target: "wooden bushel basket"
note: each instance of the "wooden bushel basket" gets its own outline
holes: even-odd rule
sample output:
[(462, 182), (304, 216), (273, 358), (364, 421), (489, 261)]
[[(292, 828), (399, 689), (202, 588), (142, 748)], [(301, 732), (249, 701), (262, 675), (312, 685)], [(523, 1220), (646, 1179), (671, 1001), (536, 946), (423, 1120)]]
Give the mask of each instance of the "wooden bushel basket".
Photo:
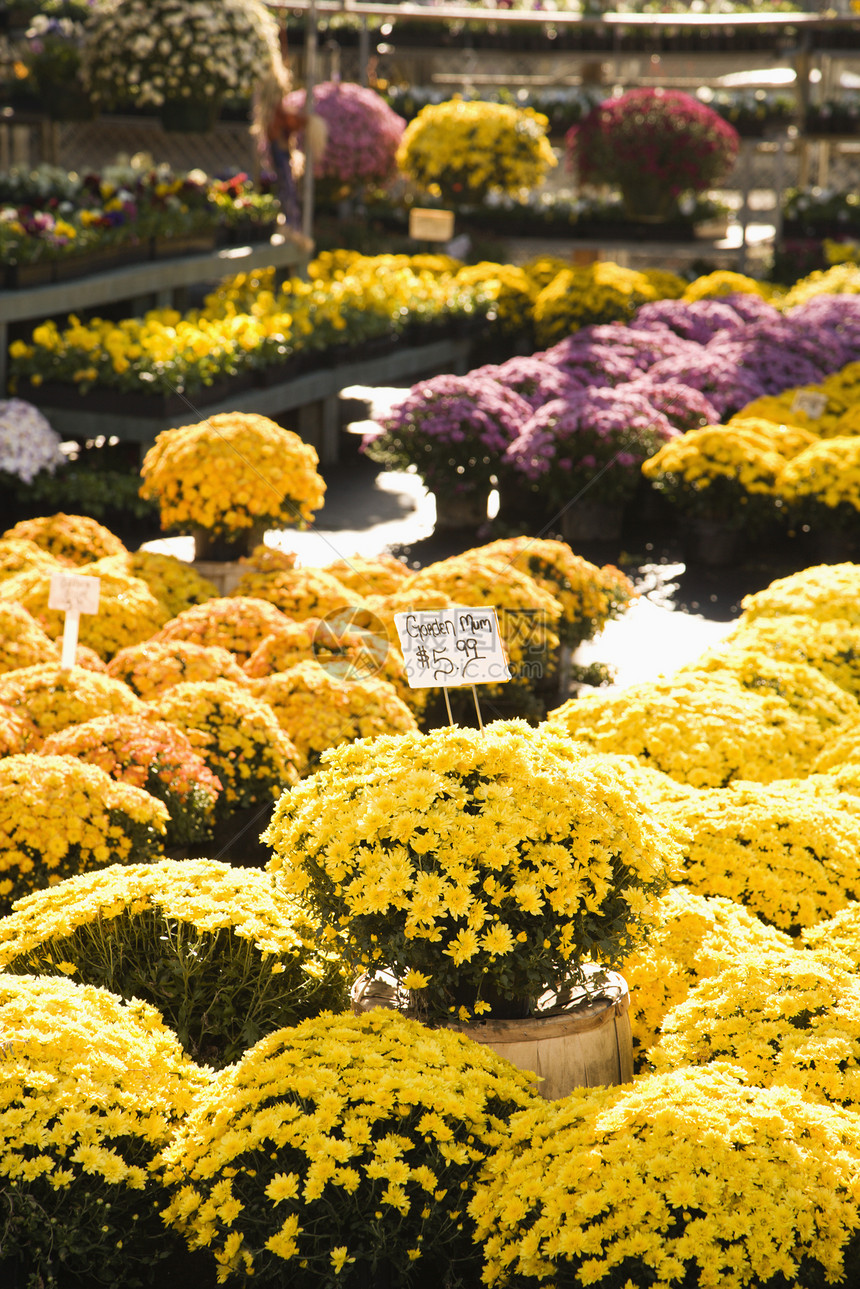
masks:
[(632, 1035), (629, 1013), (629, 993), (626, 982), (615, 972), (605, 971), (606, 983), (589, 998), (584, 989), (575, 990), (568, 1002), (562, 1003), (551, 993), (545, 994), (539, 1002), (540, 1015), (522, 1020), (491, 1020), (451, 1026), (487, 1046), (521, 1070), (530, 1071), (539, 1076), (534, 1090), (545, 1099), (554, 1100), (565, 1096), (575, 1088), (622, 1084), (633, 1081)]
[[(620, 974), (593, 966), (585, 969), (591, 979), (590, 988), (576, 987), (564, 998), (548, 990), (538, 1002), (539, 1014), (528, 1019), (479, 1021), (463, 1024), (452, 1022), (447, 1026), (488, 1047), (521, 1070), (536, 1074), (535, 1092), (551, 1101), (565, 1096), (576, 1088), (633, 1082), (633, 1060), (629, 989)], [(353, 990), (353, 1011), (359, 1013), (376, 1006), (398, 1009), (409, 1015), (405, 994), (397, 988), (395, 981), (386, 973), (378, 978), (362, 977)]]

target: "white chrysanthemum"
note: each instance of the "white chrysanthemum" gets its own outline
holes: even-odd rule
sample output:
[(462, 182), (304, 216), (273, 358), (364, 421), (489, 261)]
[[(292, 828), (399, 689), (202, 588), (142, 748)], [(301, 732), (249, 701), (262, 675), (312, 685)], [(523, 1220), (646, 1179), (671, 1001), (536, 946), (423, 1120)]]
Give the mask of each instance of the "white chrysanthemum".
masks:
[(61, 438), (38, 409), (23, 400), (14, 398), (0, 402), (0, 471), (15, 476), (26, 484), (30, 483), (41, 470), (53, 471), (65, 461), (61, 450)]

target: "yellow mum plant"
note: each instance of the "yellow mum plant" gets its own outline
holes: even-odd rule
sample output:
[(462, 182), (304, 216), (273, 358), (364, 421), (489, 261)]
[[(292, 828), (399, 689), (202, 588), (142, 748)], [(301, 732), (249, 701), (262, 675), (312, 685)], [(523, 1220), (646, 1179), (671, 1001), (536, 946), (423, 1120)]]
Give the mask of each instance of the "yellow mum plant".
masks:
[(421, 1016), (443, 1019), (491, 1015), (524, 1016), (533, 1012), (544, 989), (581, 981), (583, 962), (593, 957), (608, 967), (628, 953), (642, 932), (649, 897), (662, 889), (676, 849), (669, 835), (642, 808), (633, 779), (622, 765), (596, 757), (580, 757), (565, 736), (514, 721), (493, 723), (480, 732), (450, 726), (426, 735), (414, 733), (345, 745), (323, 755), (320, 771), (281, 798), (264, 839), (275, 850), (270, 866), (283, 890), (307, 903), (331, 942), (355, 971), (390, 969), (413, 994)]
[(563, 642), (572, 647), (599, 634), (607, 622), (620, 616), (636, 597), (636, 591), (627, 576), (612, 565), (598, 567), (577, 554), (564, 542), (523, 536), (499, 540), (480, 548), (481, 553), (492, 559), (500, 559), (530, 576), (561, 604), (562, 612), (558, 629)]
[(347, 983), (338, 960), (318, 949), (316, 927), (298, 907), (275, 889), (272, 878), (260, 871), (204, 859), (115, 866), (72, 878), (18, 901), (10, 915), (0, 920), (0, 967), (15, 975), (72, 975), (78, 983), (101, 986), (128, 1002), (136, 997), (154, 1005), (193, 1059), (220, 1067), (235, 1060), (265, 1033), (348, 1004)]
[(107, 528), (88, 516), (72, 515), (58, 513), (52, 516), (41, 517), (20, 521), (2, 535), (4, 539), (21, 539), (31, 541), (63, 563), (69, 565), (85, 565), (104, 556), (119, 555), (127, 552), (123, 542)]
[(829, 956), (848, 965), (852, 970), (856, 970), (856, 965), (860, 956), (860, 902), (855, 900), (829, 918), (816, 923), (804, 929), (801, 938), (805, 946), (816, 951), (821, 955)]
[(860, 565), (851, 563), (809, 567), (774, 581), (761, 591), (745, 596), (741, 603), (742, 611), (737, 626), (741, 628), (762, 617), (777, 617), (783, 615), (805, 615), (818, 622), (841, 620), (860, 626)]
[(776, 659), (763, 649), (752, 645), (724, 643), (707, 651), (694, 661), (679, 668), (675, 675), (682, 677), (690, 674), (733, 677), (747, 691), (763, 694), (771, 693), (784, 700), (801, 718), (814, 721), (824, 733), (833, 727), (860, 723), (860, 704), (854, 696), (809, 663)]
[(0, 1186), (3, 1192), (3, 1267), (15, 1283), (50, 1286), (68, 1283), (138, 1286), (148, 1284), (152, 1266), (177, 1250), (178, 1242), (165, 1232), (158, 1210), (162, 1195), (159, 1155), (211, 1075), (188, 1060), (154, 1008), (136, 999), (125, 1004), (104, 990), (45, 976), (21, 978), (0, 972), (0, 1027), (3, 1077), (0, 1081)]
[(337, 579), (340, 584), (348, 588), (361, 597), (372, 594), (383, 595), (396, 591), (410, 574), (408, 564), (385, 552), (372, 558), (354, 555), (347, 559), (336, 560), (326, 566), (326, 571)]
[(791, 950), (793, 943), (788, 936), (763, 922), (741, 905), (725, 897), (701, 895), (681, 886), (671, 889), (656, 902), (647, 942), (624, 960), (622, 971), (630, 991), (634, 1054), (639, 1065), (658, 1038), (663, 1019), (670, 1010), (685, 1000), (691, 989), (746, 953), (780, 949)]
[(28, 538), (13, 538), (5, 534), (0, 540), (0, 582), (15, 573), (34, 568), (48, 569), (56, 572), (71, 566), (71, 562), (67, 560), (62, 561), (34, 541)]
[(769, 300), (774, 294), (773, 288), (766, 284), (748, 276), (731, 270), (717, 270), (711, 273), (698, 277), (686, 287), (681, 298), (686, 303), (708, 298), (718, 298), (736, 293), (754, 294)]
[(72, 725), (76, 725), (101, 715), (134, 715), (144, 712), (144, 706), (129, 687), (112, 677), (78, 666), (63, 670), (58, 663), (46, 663), (6, 673), (0, 677), (0, 702), (26, 715), (36, 727), (41, 738)]
[(676, 836), (684, 851), (682, 880), (699, 894), (731, 898), (779, 929), (793, 933), (826, 917), (860, 896), (860, 815), (851, 803), (841, 801), (835, 789), (829, 794), (805, 790), (802, 782), (781, 784), (738, 783), (721, 790), (704, 791), (684, 801), (655, 807), (655, 814)]
[(230, 651), (240, 664), (244, 664), (265, 637), (289, 624), (291, 619), (264, 598), (238, 595), (218, 598), (184, 610), (164, 625), (147, 643), (154, 644), (186, 641), (199, 645), (220, 647)]
[(238, 810), (271, 803), (298, 778), (299, 754), (268, 705), (254, 697), (245, 686), (222, 680), (205, 682), (184, 682), (163, 692), (148, 704), (148, 709), (155, 717), (178, 725), (198, 748), (212, 773), (220, 780), (223, 790), (216, 807), (216, 816), (221, 819)]
[(811, 445), (787, 463), (779, 479), (778, 490), (795, 524), (807, 523), (815, 530), (836, 527), (856, 531), (860, 514), (860, 436), (825, 438)]
[(571, 700), (549, 713), (547, 723), (594, 751), (634, 756), (643, 765), (697, 788), (719, 788), (739, 778), (764, 783), (805, 773), (824, 740), (818, 723), (797, 713), (777, 694), (746, 689), (730, 676), (691, 673), (632, 685), (618, 693), (589, 695)]
[(835, 1103), (856, 1110), (860, 1097), (860, 975), (812, 951), (790, 948), (743, 953), (717, 973), (704, 980), (663, 1021), (661, 1039), (648, 1055), (655, 1069), (661, 1071), (725, 1060), (743, 1069), (750, 1084), (789, 1086), (810, 1101)]
[(480, 1270), (465, 1211), (479, 1170), (504, 1139), (507, 1117), (534, 1102), (525, 1076), (482, 1046), (450, 1031), (429, 1029), (379, 1008), (361, 1017), (325, 1015), (263, 1039), (234, 1065), (220, 1072), (163, 1155), (171, 1198), (164, 1217), (184, 1234), (191, 1248), (210, 1248), (217, 1264), (219, 1281), (251, 1277), (262, 1286), (289, 1283), (301, 1289), (340, 1284), (404, 1283), (410, 1267), (429, 1283), (461, 1284)]
[(372, 739), (381, 734), (398, 734), (417, 729), (414, 715), (387, 681), (374, 677), (343, 680), (333, 675), (316, 661), (311, 659), (297, 663), (287, 671), (279, 672), (255, 682), (254, 691), (257, 697), (270, 706), (302, 757), (302, 773), (309, 773), (317, 768), (322, 753), (327, 749), (360, 739)]
[(479, 100), (469, 101), (456, 98), (440, 104), (429, 104), (422, 108), (404, 131), (396, 155), (397, 164), (404, 174), (422, 188), (441, 195), (443, 200), (461, 205), (481, 202), (491, 193), (521, 194), (538, 186), (557, 162), (547, 137), (548, 118), (531, 109)]
[(268, 601), (289, 618), (299, 621), (309, 617), (322, 618), (340, 611), (361, 607), (362, 599), (325, 569), (309, 566), (265, 572), (249, 571), (242, 576), (235, 590), (236, 596), (254, 597)]
[(767, 654), (773, 659), (789, 662), (803, 662), (815, 668), (834, 683), (856, 698), (860, 698), (860, 625), (843, 620), (820, 621), (799, 613), (741, 620), (725, 642), (744, 649), (751, 648)]
[(814, 271), (794, 284), (788, 291), (781, 301), (781, 308), (786, 311), (805, 303), (819, 295), (841, 294), (845, 293), (852, 294), (860, 292), (860, 266), (849, 263), (835, 265), (824, 271)]
[(247, 683), (246, 675), (233, 653), (221, 646), (199, 644), (189, 640), (169, 640), (149, 641), (120, 650), (108, 665), (108, 674), (128, 685), (138, 696), (147, 701), (176, 684), (224, 679), (235, 684)]
[(0, 600), (0, 673), (41, 664), (51, 660), (60, 661), (56, 644), (23, 606), (15, 602)]
[(219, 595), (215, 585), (203, 576), (189, 563), (171, 555), (150, 551), (141, 550), (134, 553), (104, 557), (92, 566), (94, 572), (120, 572), (140, 579), (146, 583), (157, 600), (165, 606), (171, 618), (193, 605), (205, 602)]
[(141, 497), (158, 502), (163, 529), (188, 526), (197, 531), (228, 537), (248, 537), (259, 528), (310, 523), (323, 502), (325, 485), (317, 471), (318, 457), (314, 447), (268, 418), (256, 414), (235, 412), (218, 414), (197, 423), (162, 432), (143, 459)]
[(689, 431), (667, 442), (651, 457), (642, 464), (642, 474), (681, 514), (734, 521), (739, 526), (760, 529), (773, 521), (777, 513), (774, 501), (781, 473), (786, 463), (775, 442), (758, 428), (750, 429), (743, 421), (727, 425), (711, 425)]
[(165, 842), (170, 847), (188, 846), (211, 840), (215, 806), (221, 790), (220, 782), (188, 739), (176, 726), (137, 715), (96, 717), (48, 736), (40, 750), (43, 755), (68, 755), (98, 766), (116, 780), (141, 788), (163, 803), (169, 813)]
[[(93, 650), (106, 661), (122, 648), (146, 639), (159, 630), (169, 617), (169, 611), (163, 603), (155, 598), (145, 581), (125, 573), (100, 570), (97, 564), (88, 564), (75, 570), (76, 575), (98, 577), (100, 584), (98, 612), (81, 614), (79, 622), (79, 641)], [(52, 638), (61, 638), (64, 627), (64, 614), (48, 607), (51, 577), (51, 571), (34, 569), (16, 574), (0, 582), (0, 601), (16, 601), (29, 611)]]
[(469, 1207), (485, 1257), (483, 1284), (490, 1287), (552, 1285), (556, 1288), (697, 1285), (704, 1289), (745, 1289), (749, 1286), (787, 1283), (802, 1289), (829, 1282), (853, 1283), (860, 1271), (860, 1225), (855, 1192), (860, 1143), (860, 1117), (840, 1108), (812, 1104), (792, 1089), (748, 1087), (737, 1068), (720, 1064), (706, 1069), (691, 1067), (639, 1080), (631, 1087), (581, 1090), (512, 1117), (510, 1137), (491, 1159)]
[[(588, 266), (563, 268), (537, 295), (534, 307), (535, 338), (539, 347), (546, 348), (586, 325), (629, 321), (639, 306), (653, 300), (665, 298), (664, 290), (653, 284), (645, 273), (619, 266), (611, 262), (602, 261)], [(676, 294), (680, 294), (683, 286), (679, 279), (680, 286)]]
[(0, 908), (8, 909), (12, 901), (32, 890), (54, 884), (75, 873), (117, 862), (146, 861), (162, 857), (168, 813), (166, 807), (144, 790), (112, 779), (105, 771), (70, 756), (48, 756), (21, 754), (0, 759)]
[(41, 741), (41, 736), (32, 721), (21, 711), (9, 706), (4, 702), (0, 702), (0, 758), (35, 750)]

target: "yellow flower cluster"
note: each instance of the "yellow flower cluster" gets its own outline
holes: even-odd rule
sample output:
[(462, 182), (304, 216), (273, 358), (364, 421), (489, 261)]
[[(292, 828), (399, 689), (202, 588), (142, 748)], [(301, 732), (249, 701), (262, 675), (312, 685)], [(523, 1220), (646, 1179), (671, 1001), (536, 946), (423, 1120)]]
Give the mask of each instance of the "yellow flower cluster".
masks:
[(800, 783), (735, 783), (726, 788), (704, 791), (682, 801), (655, 807), (655, 815), (672, 831), (684, 850), (683, 881), (703, 895), (724, 896), (742, 904), (770, 924), (791, 933), (832, 914), (860, 896), (860, 819), (855, 798), (853, 804), (841, 797), (834, 782), (831, 792), (808, 790)]
[(29, 538), (11, 537), (5, 534), (0, 540), (0, 582), (15, 573), (35, 568), (56, 572), (70, 567), (69, 561), (62, 561)]
[(849, 263), (835, 265), (824, 271), (814, 271), (793, 285), (781, 300), (781, 307), (786, 310), (805, 303), (820, 294), (854, 294), (860, 292), (860, 265)]
[(71, 565), (83, 565), (105, 556), (126, 554), (125, 545), (108, 529), (90, 517), (59, 513), (52, 516), (35, 518), (21, 521), (3, 534), (4, 539), (21, 539), (31, 541), (62, 562)]
[(165, 842), (169, 847), (193, 845), (212, 840), (215, 807), (221, 788), (220, 782), (210, 771), (185, 734), (172, 724), (151, 719), (142, 715), (98, 717), (49, 735), (39, 751), (44, 755), (70, 755), (97, 766), (117, 780), (145, 790), (165, 805), (169, 813)]
[(41, 738), (72, 725), (78, 724), (101, 715), (131, 715), (143, 712), (144, 706), (130, 688), (112, 677), (77, 666), (63, 670), (58, 663), (46, 663), (19, 669), (0, 675), (0, 702), (22, 713), (35, 725)]
[(785, 615), (803, 615), (817, 623), (844, 621), (854, 626), (860, 626), (860, 567), (852, 562), (833, 565), (814, 566), (775, 580), (762, 590), (746, 596), (742, 601), (742, 612), (738, 622), (739, 630), (762, 618), (773, 618)]
[[(17, 975), (73, 974), (78, 983), (102, 985), (126, 1001), (137, 997), (157, 1007), (189, 1055), (217, 1066), (236, 1058), (261, 1035), (346, 1004), (346, 986), (339, 962), (319, 949), (314, 925), (300, 909), (276, 890), (272, 878), (259, 870), (238, 868), (211, 860), (164, 860), (153, 864), (119, 865), (74, 877), (18, 901), (14, 912), (0, 921), (0, 967)], [(183, 975), (183, 988), (176, 989), (175, 974)]]
[(7, 906), (25, 892), (52, 884), (78, 872), (116, 862), (141, 861), (160, 857), (168, 816), (166, 808), (143, 790), (114, 780), (99, 768), (72, 757), (25, 754), (0, 758), (0, 904)]
[(801, 940), (806, 947), (815, 950), (821, 955), (832, 957), (836, 961), (851, 966), (856, 963), (860, 941), (860, 902), (855, 901), (829, 918), (803, 930)]
[(225, 647), (198, 644), (188, 640), (149, 641), (120, 650), (108, 665), (108, 674), (129, 686), (138, 696), (147, 701), (176, 684), (192, 682), (205, 682), (222, 679), (241, 685), (247, 681), (246, 675), (233, 654)]
[(86, 1281), (97, 1275), (106, 1283), (125, 1284), (131, 1270), (142, 1263), (154, 1263), (164, 1256), (165, 1232), (157, 1210), (158, 1155), (210, 1076), (185, 1058), (178, 1043), (153, 1007), (132, 999), (126, 1006), (106, 991), (50, 977), (18, 977), (4, 972), (0, 977), (0, 1035), (4, 1073), (0, 1085), (0, 1181), (6, 1197), (3, 1260), (10, 1269), (17, 1259), (46, 1286), (69, 1276)]
[(407, 564), (390, 554), (383, 553), (372, 558), (355, 554), (347, 559), (339, 559), (326, 566), (325, 571), (336, 578), (341, 585), (346, 587), (362, 598), (368, 595), (384, 595), (397, 591), (410, 574), (410, 570)]
[(270, 572), (249, 571), (242, 576), (234, 592), (238, 596), (254, 597), (268, 601), (288, 617), (298, 621), (311, 617), (323, 618), (330, 614), (359, 607), (362, 603), (361, 599), (324, 568), (305, 566), (291, 569), (277, 569)]
[(669, 501), (684, 513), (744, 521), (745, 508), (752, 516), (756, 503), (761, 509), (762, 499), (772, 499), (780, 493), (782, 476), (792, 456), (805, 445), (798, 439), (802, 432), (758, 418), (734, 418), (727, 425), (713, 425), (691, 430), (663, 444), (656, 454), (642, 464), (642, 472)]
[(819, 383), (788, 389), (779, 394), (763, 396), (744, 407), (738, 415), (743, 418), (758, 417), (777, 423), (787, 423), (788, 428), (800, 427), (809, 434), (806, 447), (819, 439), (856, 435), (860, 426), (858, 422), (857, 407), (860, 396), (860, 362), (853, 362), (827, 376)]
[(298, 778), (299, 754), (269, 706), (252, 695), (247, 688), (224, 680), (189, 682), (176, 685), (155, 697), (147, 706), (154, 716), (179, 726), (198, 748), (209, 768), (222, 783), (223, 792), (216, 809), (220, 815), (251, 806), (260, 806), (275, 799)]
[(102, 558), (90, 566), (101, 576), (103, 572), (115, 572), (138, 578), (146, 583), (157, 600), (165, 606), (171, 618), (193, 605), (206, 602), (218, 595), (217, 588), (187, 562), (170, 555), (143, 550), (128, 554)]
[(677, 670), (676, 677), (691, 674), (719, 675), (732, 677), (747, 690), (758, 693), (772, 693), (784, 700), (802, 718), (815, 722), (824, 733), (834, 726), (860, 723), (860, 705), (854, 696), (807, 662), (775, 659), (764, 650), (751, 644), (723, 644), (706, 652), (697, 659)]
[(352, 679), (346, 682), (331, 674), (315, 660), (309, 659), (259, 680), (253, 686), (255, 695), (269, 705), (301, 756), (303, 774), (317, 769), (322, 751), (359, 739), (371, 739), (381, 734), (398, 734), (417, 729), (415, 717), (388, 682), (374, 677)]
[(860, 980), (854, 967), (841, 966), (819, 953), (790, 947), (739, 953), (736, 960), (701, 982), (664, 1020), (660, 1041), (649, 1053), (654, 1068), (660, 1072), (724, 1060), (743, 1069), (750, 1083), (791, 1088), (809, 1102), (835, 1103), (856, 1110), (860, 1100)]
[(656, 902), (647, 942), (623, 962), (621, 970), (630, 990), (634, 1052), (639, 1065), (657, 1040), (663, 1020), (672, 1009), (684, 1001), (699, 982), (712, 976), (744, 954), (774, 950), (791, 950), (794, 944), (787, 935), (769, 926), (736, 902), (725, 897), (701, 895), (681, 886), (671, 889)]
[(38, 624), (30, 612), (17, 602), (0, 600), (0, 673), (40, 664), (52, 660), (60, 661), (57, 645)]
[(326, 933), (354, 969), (388, 968), (411, 983), (424, 1015), (465, 1018), (491, 1009), (493, 997), (532, 1007), (545, 988), (578, 977), (583, 961), (592, 954), (608, 965), (629, 950), (640, 929), (649, 896), (665, 884), (665, 870), (677, 852), (670, 836), (642, 809), (633, 778), (624, 766), (601, 757), (580, 757), (568, 739), (545, 726), (535, 730), (520, 721), (496, 721), (481, 732), (452, 727), (343, 745), (323, 755), (321, 771), (281, 798), (264, 839), (275, 851), (270, 867), (286, 892), (308, 902)]
[(148, 644), (166, 644), (183, 641), (199, 645), (220, 647), (231, 652), (240, 664), (244, 663), (267, 636), (282, 629), (290, 624), (290, 619), (265, 598), (237, 595), (228, 597), (220, 597), (186, 609), (168, 622), (148, 640)]
[(538, 293), (538, 287), (529, 275), (528, 268), (510, 264), (481, 263), (463, 266), (457, 273), (457, 282), (482, 292), (484, 297), (493, 302), (488, 314), (489, 321), (497, 322), (501, 330), (527, 336), (531, 333), (533, 307)]
[(516, 1281), (576, 1285), (604, 1283), (670, 1285), (693, 1282), (705, 1289), (741, 1289), (754, 1284), (804, 1282), (811, 1273), (830, 1283), (843, 1279), (845, 1247), (860, 1227), (856, 1196), (860, 1117), (837, 1107), (813, 1105), (792, 1089), (749, 1087), (733, 1066), (717, 1065), (703, 1069), (691, 1067), (638, 1080), (632, 1087), (578, 1090), (557, 1103), (548, 1102), (512, 1118), (510, 1139), (490, 1159), (469, 1208), (485, 1255), (484, 1284), (493, 1287)]
[[(79, 640), (106, 661), (122, 648), (143, 641), (159, 630), (170, 616), (166, 606), (154, 596), (146, 582), (128, 574), (101, 569), (98, 564), (86, 564), (76, 570), (76, 575), (98, 577), (100, 584), (98, 613), (82, 613), (79, 620)], [(64, 626), (64, 614), (48, 607), (51, 577), (50, 570), (33, 569), (18, 573), (0, 581), (0, 601), (16, 601), (28, 610), (51, 637), (62, 638)]]
[(561, 269), (538, 294), (534, 306), (535, 337), (539, 347), (548, 347), (585, 325), (629, 321), (636, 309), (644, 303), (659, 299), (681, 297), (685, 286), (684, 280), (662, 272), (656, 280), (652, 273), (623, 268), (607, 260), (592, 265)]
[(719, 270), (698, 277), (685, 288), (681, 297), (686, 303), (708, 298), (717, 298), (736, 293), (753, 294), (769, 300), (775, 295), (774, 289), (767, 284), (740, 273), (729, 270)]
[(691, 674), (632, 685), (619, 694), (594, 694), (569, 701), (548, 714), (548, 723), (596, 752), (634, 756), (641, 763), (697, 788), (718, 788), (740, 778), (765, 783), (806, 773), (823, 742), (819, 724), (801, 716), (779, 695), (746, 690), (730, 676)]
[(164, 1216), (184, 1234), (191, 1248), (211, 1248), (222, 1280), (234, 1275), (298, 1276), (300, 1284), (330, 1284), (348, 1263), (360, 1285), (412, 1265), (455, 1265), (471, 1252), (465, 1209), (480, 1167), (503, 1138), (505, 1116), (534, 1102), (525, 1077), (484, 1047), (450, 1031), (430, 1029), (379, 1008), (360, 1018), (324, 1016), (266, 1037), (234, 1065), (218, 1073), (163, 1155), (172, 1198)]
[(15, 709), (4, 702), (0, 702), (0, 758), (35, 750), (38, 746), (41, 737), (36, 727), (23, 711)]
[(559, 634), (564, 643), (572, 647), (598, 634), (608, 621), (619, 616), (630, 605), (636, 594), (632, 583), (620, 570), (610, 565), (598, 567), (577, 554), (564, 542), (527, 537), (514, 537), (494, 542), (480, 549), (491, 559), (498, 558), (530, 576), (561, 605), (562, 615), (559, 624)]
[(822, 440), (810, 446), (785, 465), (779, 480), (779, 492), (787, 506), (798, 508), (809, 502), (832, 511), (846, 508), (854, 519), (860, 511), (860, 434), (852, 437), (835, 437)]
[(461, 204), (482, 201), (491, 191), (519, 195), (538, 186), (557, 161), (547, 138), (548, 118), (530, 109), (485, 101), (455, 99), (447, 102), (426, 105), (407, 126), (400, 141), (396, 157), (398, 168), (422, 188), (442, 195), (444, 199)]
[(189, 524), (207, 531), (234, 533), (262, 520), (280, 524), (310, 523), (323, 502), (325, 485), (316, 468), (318, 461), (316, 450), (294, 433), (261, 415), (235, 412), (218, 414), (197, 423), (162, 432), (143, 460), (141, 496), (158, 502), (163, 529)]

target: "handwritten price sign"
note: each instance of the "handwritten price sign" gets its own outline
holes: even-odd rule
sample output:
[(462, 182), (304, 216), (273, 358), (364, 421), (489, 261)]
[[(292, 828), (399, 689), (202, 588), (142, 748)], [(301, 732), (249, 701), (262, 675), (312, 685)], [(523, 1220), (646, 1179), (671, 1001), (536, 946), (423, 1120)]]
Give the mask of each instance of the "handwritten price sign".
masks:
[(445, 610), (404, 612), (394, 616), (404, 660), (407, 679), (410, 687), (448, 687), (503, 682), (510, 679), (510, 671), (500, 635), (495, 609), (456, 606)]
[(65, 615), (60, 667), (65, 670), (74, 666), (78, 637), (80, 613), (98, 613), (100, 593), (100, 579), (82, 575), (66, 573), (56, 573), (51, 576), (48, 604), (49, 608), (63, 611)]

